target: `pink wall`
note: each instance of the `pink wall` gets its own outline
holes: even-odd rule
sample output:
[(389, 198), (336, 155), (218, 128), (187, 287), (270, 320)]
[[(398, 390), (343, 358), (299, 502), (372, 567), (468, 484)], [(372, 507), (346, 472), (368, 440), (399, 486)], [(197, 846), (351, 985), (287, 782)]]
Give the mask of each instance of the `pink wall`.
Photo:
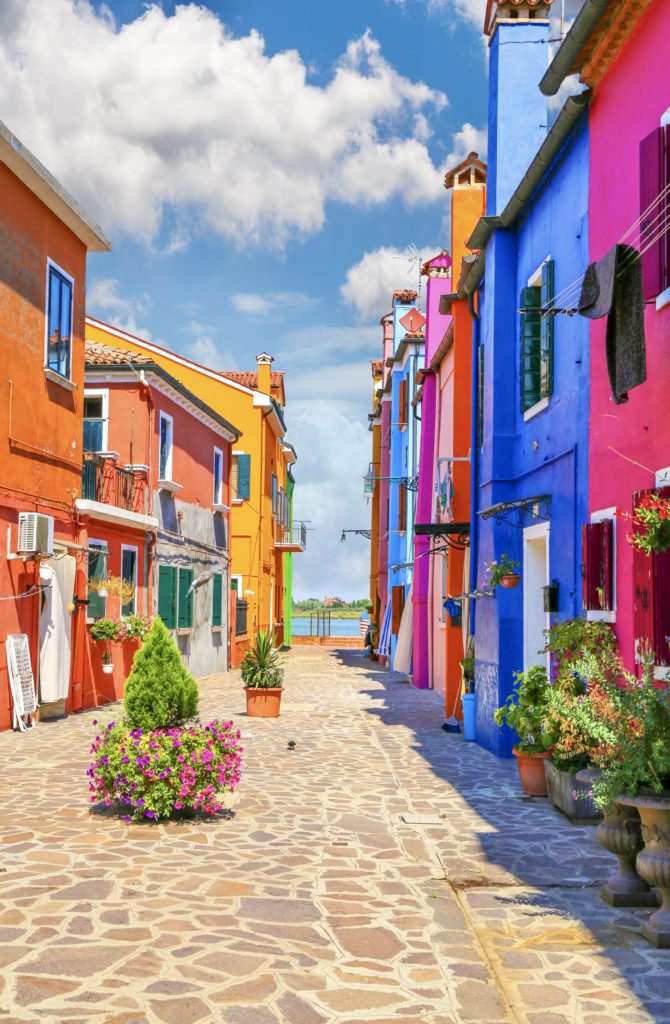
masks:
[[(634, 34), (597, 88), (590, 113), (590, 253), (593, 260), (603, 257), (639, 217), (639, 142), (660, 124), (660, 117), (670, 105), (670, 79), (668, 75), (668, 39), (670, 35), (670, 2), (651, 5)], [(633, 490), (654, 487), (654, 471), (670, 466), (670, 432), (668, 428), (668, 383), (670, 379), (670, 304), (658, 312), (653, 305), (646, 305), (647, 382), (630, 393), (628, 404), (616, 405), (611, 397), (605, 362), (606, 319), (593, 322), (591, 340), (591, 377), (589, 510), (594, 511), (614, 506), (629, 512)], [(626, 662), (632, 667), (634, 650), (632, 549), (625, 538), (627, 523), (617, 519), (617, 632)]]

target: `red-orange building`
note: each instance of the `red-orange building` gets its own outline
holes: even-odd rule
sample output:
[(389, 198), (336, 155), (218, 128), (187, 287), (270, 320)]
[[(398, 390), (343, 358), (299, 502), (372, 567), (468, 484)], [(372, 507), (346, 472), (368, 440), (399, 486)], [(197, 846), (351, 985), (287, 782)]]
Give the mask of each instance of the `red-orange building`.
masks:
[[(0, 730), (11, 727), (11, 702), (4, 643), (8, 634), (27, 634), (32, 664), (45, 704), (61, 704), (70, 695), (77, 619), (82, 617), (72, 599), (85, 578), (85, 562), (79, 549), (76, 501), (81, 489), (86, 261), (87, 251), (108, 251), (112, 245), (102, 231), (1, 121), (0, 126)], [(35, 526), (34, 513), (52, 518), (41, 521), (40, 554), (25, 525)], [(25, 512), (23, 544), (31, 548), (19, 556), (19, 517)]]

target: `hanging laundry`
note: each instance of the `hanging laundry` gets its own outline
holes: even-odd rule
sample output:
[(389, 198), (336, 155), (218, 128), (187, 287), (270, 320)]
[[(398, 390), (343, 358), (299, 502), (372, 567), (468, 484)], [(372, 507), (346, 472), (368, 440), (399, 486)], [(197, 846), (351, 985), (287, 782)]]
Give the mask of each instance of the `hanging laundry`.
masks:
[(578, 307), (579, 314), (594, 320), (607, 314), (606, 355), (610, 384), (615, 402), (621, 404), (628, 400), (628, 391), (647, 381), (641, 259), (639, 253), (634, 247), (618, 243), (604, 258), (589, 265), (584, 276)]

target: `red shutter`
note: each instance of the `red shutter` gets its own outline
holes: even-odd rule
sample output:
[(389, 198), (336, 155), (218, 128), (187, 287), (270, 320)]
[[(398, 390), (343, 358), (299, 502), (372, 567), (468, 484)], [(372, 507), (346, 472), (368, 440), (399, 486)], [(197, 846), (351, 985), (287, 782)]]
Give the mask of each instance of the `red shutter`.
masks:
[(613, 539), (614, 533), (612, 520), (608, 519), (598, 522), (584, 525), (582, 529), (582, 550), (583, 604), (586, 611), (611, 611), (613, 606)]
[[(646, 641), (650, 646), (654, 647), (654, 601), (653, 578), (653, 559), (637, 548), (633, 548), (634, 628), (636, 655), (638, 647), (641, 641)], [(633, 493), (633, 506), (637, 505), (643, 496), (651, 492), (647, 490)]]
[(612, 611), (614, 604), (614, 523), (612, 519), (602, 520), (602, 561), (601, 584), (603, 593), (601, 606), (604, 611)]
[[(650, 240), (658, 235), (658, 229), (668, 208), (667, 199), (659, 200), (665, 176), (664, 159), (664, 129), (658, 128), (640, 142), (639, 150), (640, 160), (640, 179), (641, 249), (645, 248), (645, 240)], [(667, 235), (657, 241), (642, 255), (643, 295), (645, 300), (655, 298), (664, 288), (664, 261), (663, 257)]]
[[(670, 647), (667, 639), (670, 635), (670, 551), (662, 553), (655, 553), (651, 556), (653, 587), (653, 646), (656, 656), (656, 663), (667, 665), (670, 661)], [(670, 498), (670, 487), (657, 488), (659, 495), (666, 498)]]
[(582, 525), (582, 553), (583, 603), (585, 610), (594, 610), (600, 607), (597, 594), (598, 567), (597, 558), (601, 528), (600, 523)]
[(404, 608), (405, 598), (404, 586), (392, 586), (392, 619), (391, 632), (396, 635), (398, 634)]

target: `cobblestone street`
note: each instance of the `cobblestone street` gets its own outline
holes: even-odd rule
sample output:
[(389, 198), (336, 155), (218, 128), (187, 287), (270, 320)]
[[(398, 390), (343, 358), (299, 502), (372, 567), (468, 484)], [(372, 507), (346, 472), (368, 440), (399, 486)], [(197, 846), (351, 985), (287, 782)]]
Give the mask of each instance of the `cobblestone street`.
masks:
[(246, 719), (238, 674), (202, 683), (201, 716), (233, 718), (244, 734), (244, 777), (227, 816), (215, 820), (133, 826), (87, 807), (87, 754), (95, 717), (104, 724), (120, 713), (118, 706), (40, 725), (32, 735), (0, 734), (0, 1021), (39, 1021), (86, 1024), (278, 1024), (302, 1024), (410, 1021), (419, 1024), (634, 1024), (670, 1022), (670, 951), (652, 950), (637, 932), (645, 912), (613, 910), (601, 901), (597, 888), (613, 863), (597, 844), (593, 827), (575, 827), (544, 801), (522, 797), (514, 763), (500, 763), (480, 749), (442, 731), (443, 709), (437, 694), (415, 691), (362, 658), (361, 652), (306, 649), (291, 652), (280, 720)]

